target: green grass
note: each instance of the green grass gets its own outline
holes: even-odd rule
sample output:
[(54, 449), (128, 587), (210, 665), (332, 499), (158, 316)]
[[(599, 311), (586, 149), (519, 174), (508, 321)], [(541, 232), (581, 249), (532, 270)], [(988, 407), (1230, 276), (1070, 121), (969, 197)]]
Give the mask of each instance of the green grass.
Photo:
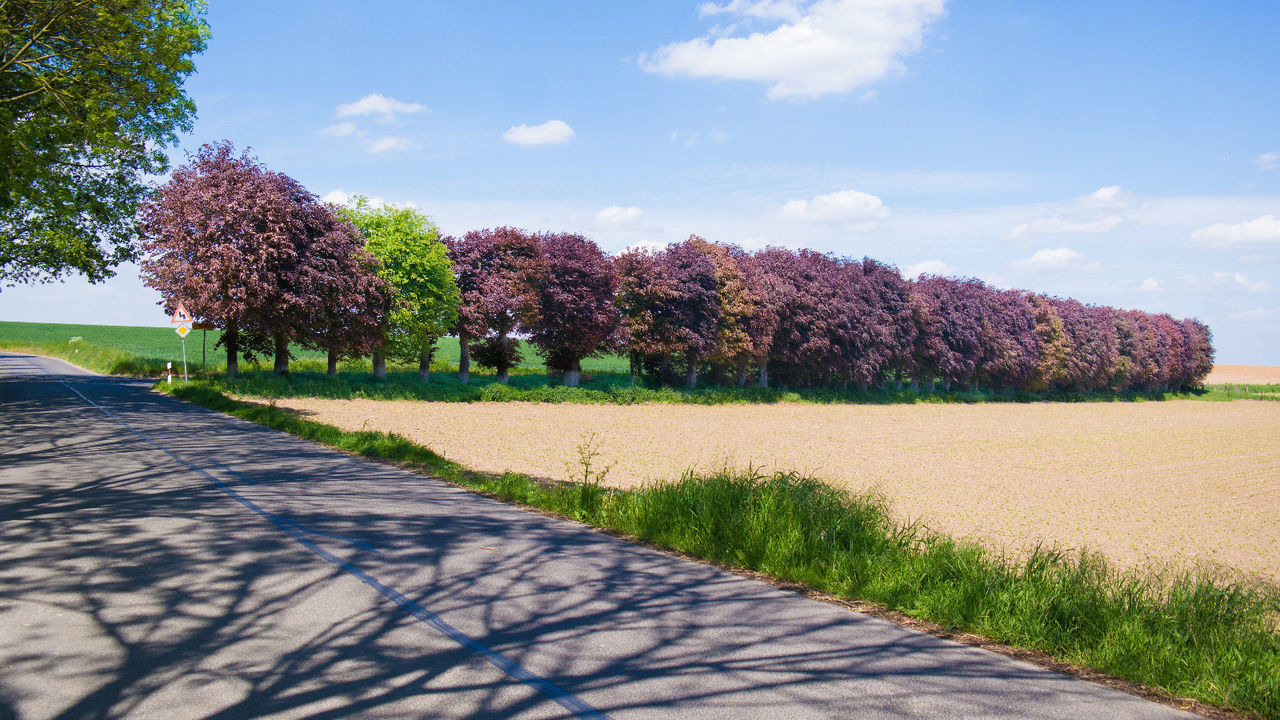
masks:
[[(0, 346), (8, 349), (33, 348), (49, 348), (57, 357), (64, 357), (59, 348), (75, 337), (82, 338), (78, 343), (139, 357), (139, 367), (161, 369), (143, 376), (157, 376), (167, 362), (173, 362), (176, 368), (181, 368), (182, 354), (181, 340), (171, 327), (139, 327), (0, 321)], [(214, 347), (222, 335), (219, 330), (190, 332), (186, 340), (189, 371), (199, 371), (203, 359), (209, 372), (220, 373), (226, 369), (225, 350)], [(321, 352), (293, 346), (290, 351), (296, 359), (292, 365), (294, 369), (324, 372), (327, 356)], [(459, 346), (457, 338), (447, 337), (439, 340), (434, 360), (439, 366), (456, 368), (459, 360)], [(629, 368), (627, 360), (617, 355), (583, 360), (583, 371), (626, 372)], [(542, 372), (542, 360), (534, 348), (525, 343), (522, 347), (525, 358), (518, 369), (527, 372)], [(372, 365), (368, 359), (343, 363), (343, 368), (352, 373), (369, 373)], [(270, 368), (270, 358), (261, 360), (260, 367)], [(101, 372), (112, 372), (95, 367), (91, 369)], [(113, 374), (140, 374), (121, 371)]]
[[(600, 404), (670, 403), (710, 405), (740, 403), (808, 402), (821, 404), (960, 403), (1061, 401), (1066, 402), (1096, 402), (1189, 399), (1224, 401), (1246, 398), (1280, 400), (1280, 385), (1216, 386), (1189, 392), (1130, 392), (1077, 394), (1002, 394), (985, 391), (930, 392), (888, 388), (865, 391), (744, 387), (659, 388), (631, 385), (626, 359), (616, 356), (585, 360), (582, 387), (568, 389), (547, 377), (537, 354), (528, 346), (523, 364), (513, 370), (509, 385), (496, 384), (494, 375), (476, 370), (466, 386), (457, 381), (458, 339), (442, 338), (433, 361), (433, 381), (422, 384), (415, 365), (390, 365), (387, 381), (373, 380), (369, 359), (342, 362), (336, 378), (327, 377), (325, 354), (294, 346), (290, 378), (279, 378), (270, 371), (270, 358), (243, 364), (241, 377), (225, 379), (225, 352), (213, 347), (220, 335), (218, 331), (208, 331), (207, 373), (201, 373), (203, 331), (195, 331), (187, 337), (188, 371), (216, 390), (240, 396), (267, 398), (302, 397), (440, 401), (505, 401)], [(176, 374), (181, 372), (181, 344), (171, 327), (132, 327), (0, 322), (0, 348), (38, 353), (66, 359), (100, 373), (159, 378), (164, 372), (166, 362), (173, 362)]]
[[(1115, 569), (1098, 555), (1041, 548), (1017, 561), (920, 528), (895, 523), (878, 496), (848, 494), (815, 480), (791, 474), (721, 473), (708, 476), (688, 475), (672, 483), (623, 492), (600, 487), (598, 475), (586, 471), (586, 483), (542, 484), (512, 472), (499, 476), (473, 472), (399, 436), (373, 432), (349, 432), (301, 418), (276, 407), (235, 401), (203, 383), (173, 385), (165, 391), (205, 406), (356, 454), (394, 462), (505, 500), (546, 510), (627, 536), (734, 567), (758, 571), (847, 598), (870, 601), (940, 625), (1046, 653), (1062, 661), (1099, 670), (1164, 692), (1280, 719), (1280, 594), (1274, 586), (1196, 574)], [(589, 461), (590, 446), (579, 451)]]

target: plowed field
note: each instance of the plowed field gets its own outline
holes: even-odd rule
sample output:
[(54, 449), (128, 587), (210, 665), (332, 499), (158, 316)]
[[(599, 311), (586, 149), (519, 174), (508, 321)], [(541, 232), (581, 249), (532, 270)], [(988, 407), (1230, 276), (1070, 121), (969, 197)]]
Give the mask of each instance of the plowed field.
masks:
[(801, 404), (705, 406), (679, 405), (597, 406), (593, 405), (289, 399), (277, 403), (349, 430), (368, 429), (399, 433), (469, 467), (489, 471), (513, 470), (540, 477), (564, 479), (578, 446), (593, 432), (598, 434), (603, 462), (614, 465), (606, 482), (620, 486), (673, 479), (687, 469), (753, 468), (802, 471), (852, 489), (875, 488), (887, 495), (897, 516), (1014, 552), (1040, 542), (1098, 550), (1122, 564), (1208, 562), (1280, 580), (1280, 403), (1256, 401), (874, 406)]

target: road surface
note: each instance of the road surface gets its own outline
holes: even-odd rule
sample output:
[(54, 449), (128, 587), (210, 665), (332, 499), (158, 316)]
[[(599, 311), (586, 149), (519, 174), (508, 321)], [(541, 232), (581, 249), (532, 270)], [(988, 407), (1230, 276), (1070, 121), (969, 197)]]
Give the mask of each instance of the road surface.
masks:
[(718, 570), (618, 540), (570, 522), (551, 519), (152, 393), (145, 382), (93, 376), (58, 360), (0, 352), (0, 719), (13, 718), (544, 718), (1187, 718), (1191, 715), (988, 652), (948, 642)]

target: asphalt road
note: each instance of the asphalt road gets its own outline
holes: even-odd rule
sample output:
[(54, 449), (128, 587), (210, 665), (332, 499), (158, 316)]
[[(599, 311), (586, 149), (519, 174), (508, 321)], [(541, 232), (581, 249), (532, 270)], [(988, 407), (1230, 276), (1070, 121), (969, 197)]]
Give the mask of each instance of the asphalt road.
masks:
[(0, 353), (0, 719), (73, 718), (411, 717), (631, 718), (1186, 718), (1191, 716), (1135, 697), (794, 595), (758, 582), (626, 543), (577, 525), (533, 514), (383, 465), (359, 459), (150, 392), (143, 382), (93, 376), (55, 359)]

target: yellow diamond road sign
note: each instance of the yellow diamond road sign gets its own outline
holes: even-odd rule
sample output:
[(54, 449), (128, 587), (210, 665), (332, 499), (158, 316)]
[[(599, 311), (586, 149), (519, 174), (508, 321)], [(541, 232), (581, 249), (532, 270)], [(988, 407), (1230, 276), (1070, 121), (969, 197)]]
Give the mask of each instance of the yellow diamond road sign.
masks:
[(180, 337), (185, 338), (190, 331), (189, 327), (185, 325), (179, 325), (175, 330)]

